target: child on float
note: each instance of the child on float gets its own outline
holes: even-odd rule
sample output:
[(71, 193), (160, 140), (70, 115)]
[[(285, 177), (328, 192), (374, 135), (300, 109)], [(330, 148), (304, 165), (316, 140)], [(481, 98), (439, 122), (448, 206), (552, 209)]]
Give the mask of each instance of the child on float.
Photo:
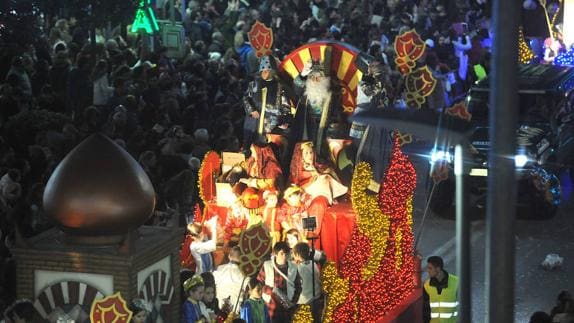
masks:
[[(284, 197), (285, 203), (283, 203), (280, 209), (280, 221), (283, 231), (283, 238), (285, 239), (286, 232), (291, 229), (295, 229), (300, 233), (299, 237), (301, 241), (306, 241), (307, 236), (312, 236), (316, 238), (314, 244), (316, 249), (321, 249), (324, 245), (329, 246), (334, 244), (324, 244), (322, 235), (327, 235), (330, 233), (321, 232), (323, 219), (328, 205), (327, 200), (324, 196), (320, 196), (313, 198), (309, 195), (300, 187), (296, 185), (292, 185), (284, 192)], [(315, 219), (315, 229), (311, 231), (306, 230), (303, 225), (303, 219), (311, 217)], [(325, 243), (328, 240), (326, 236)]]
[(233, 246), (228, 254), (229, 262), (224, 264), (219, 265), (213, 274), (216, 284), (216, 292), (219, 303), (224, 305), (229, 304), (229, 312), (233, 312), (238, 315), (242, 301), (244, 282), (247, 279), (239, 266), (240, 262), (241, 252), (239, 246)]
[(283, 230), (283, 238), (286, 232), (291, 229), (295, 229), (299, 231), (303, 231), (302, 218), (307, 216), (307, 208), (303, 200), (303, 191), (298, 185), (290, 185), (285, 191), (283, 195), (284, 201), (279, 210), (279, 221)]
[(204, 303), (202, 302), (204, 290), (204, 282), (200, 275), (196, 275), (186, 280), (183, 284), (183, 288), (187, 296), (187, 298), (183, 304), (182, 317), (182, 322), (187, 323), (210, 323), (214, 317), (210, 317), (210, 316)]
[(247, 285), (245, 300), (241, 308), (240, 317), (247, 323), (270, 323), (271, 321), (269, 313), (267, 306), (262, 298), (262, 292), (263, 284), (254, 277), (251, 277)]
[(310, 248), (308, 244), (304, 242), (299, 242), (293, 247), (292, 254), (294, 261), (297, 265), (297, 269), (300, 276), (302, 289), (297, 304), (308, 304), (311, 306), (311, 310), (313, 317), (313, 322), (320, 322), (323, 303), (321, 277), (319, 268), (315, 262), (311, 261), (312, 257)]
[(301, 279), (298, 273), (296, 264), (288, 259), (289, 248), (286, 242), (280, 240), (273, 248), (273, 255), (271, 259), (264, 262), (262, 267), (259, 272), (257, 279), (265, 284), (263, 291), (263, 297), (266, 303), (269, 307), (269, 312), (273, 322), (290, 322), (296, 308), (296, 303), (301, 291)]
[(278, 193), (275, 189), (270, 189), (264, 191), (262, 196), (265, 203), (262, 212), (262, 221), (269, 231), (270, 235), (272, 239), (272, 246), (281, 240), (281, 225), (279, 221), (279, 208), (277, 207), (278, 203)]
[[(130, 323), (145, 323), (151, 311), (149, 306), (145, 300), (141, 299), (133, 299), (128, 306), (128, 308), (132, 313), (132, 318)], [(162, 320), (158, 322), (164, 322)]]
[(248, 221), (246, 228), (249, 228), (262, 222), (262, 213), (263, 200), (261, 196), (261, 192), (255, 188), (247, 187), (241, 195), (242, 205)]
[(202, 300), (205, 305), (210, 316), (215, 316), (217, 321), (223, 322), (227, 316), (231, 309), (229, 303), (224, 303), (222, 308), (220, 308), (218, 299), (216, 296), (216, 288), (214, 274), (210, 272), (205, 272), (201, 274), (201, 276), (204, 282), (204, 291)]
[[(296, 229), (291, 229), (286, 232), (285, 240), (289, 246), (291, 250), (290, 256), (290, 260), (295, 261), (293, 256), (293, 252), (296, 244), (301, 242), (305, 242), (305, 240), (300, 238), (300, 232)], [(315, 249), (311, 251), (313, 254), (313, 258), (314, 262), (321, 266), (325, 264), (327, 259), (325, 253), (321, 250)]]
[(189, 246), (192, 255), (196, 264), (195, 274), (200, 274), (204, 272), (213, 271), (213, 263), (212, 252), (216, 251), (217, 227), (217, 215), (208, 220), (207, 223), (211, 229), (209, 238), (204, 231), (204, 226), (200, 223), (196, 222), (189, 224), (187, 228), (192, 239), (192, 241)]

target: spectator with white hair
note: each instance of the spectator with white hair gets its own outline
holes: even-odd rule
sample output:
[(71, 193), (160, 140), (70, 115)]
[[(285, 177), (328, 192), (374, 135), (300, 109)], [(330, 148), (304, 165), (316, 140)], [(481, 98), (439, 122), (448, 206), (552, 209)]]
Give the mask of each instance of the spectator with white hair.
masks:
[(193, 135), (195, 147), (192, 151), (192, 155), (202, 159), (207, 152), (212, 149), (209, 143), (209, 134), (208, 130), (204, 128), (200, 128), (195, 131)]

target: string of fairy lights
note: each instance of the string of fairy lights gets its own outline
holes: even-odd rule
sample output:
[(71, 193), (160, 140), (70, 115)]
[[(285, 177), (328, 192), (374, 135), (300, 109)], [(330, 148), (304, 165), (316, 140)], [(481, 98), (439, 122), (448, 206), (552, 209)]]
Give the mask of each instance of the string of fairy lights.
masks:
[(519, 62), (523, 64), (527, 64), (530, 63), (535, 56), (533, 52), (529, 46), (526, 42), (522, 27), (519, 27), (519, 37), (518, 41), (519, 51), (518, 55), (519, 57)]
[(366, 192), (372, 175), (370, 165), (364, 162), (357, 164), (352, 183), (352, 196), (353, 208), (357, 214), (357, 224), (351, 240), (344, 253), (339, 270), (335, 269), (333, 264), (327, 265), (323, 274), (324, 289), (328, 296), (325, 313), (325, 322), (375, 321), (382, 315), (392, 310), (414, 290), (415, 275), (413, 251), (412, 214), (412, 199), (416, 183), (416, 172), (408, 157), (402, 153), (398, 136), (396, 135), (390, 165), (386, 172), (379, 194), (374, 196)]
[(294, 314), (292, 322), (295, 323), (306, 323), (313, 322), (313, 316), (312, 318), (311, 308), (309, 304), (305, 304), (300, 306)]

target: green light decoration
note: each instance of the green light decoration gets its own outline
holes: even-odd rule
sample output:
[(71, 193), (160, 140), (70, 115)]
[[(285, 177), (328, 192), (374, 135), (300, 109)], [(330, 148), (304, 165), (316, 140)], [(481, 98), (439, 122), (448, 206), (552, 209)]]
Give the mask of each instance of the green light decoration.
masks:
[(135, 33), (141, 30), (148, 34), (152, 34), (159, 31), (159, 26), (156, 19), (155, 15), (150, 5), (150, 0), (140, 0), (134, 21), (131, 28), (131, 32)]

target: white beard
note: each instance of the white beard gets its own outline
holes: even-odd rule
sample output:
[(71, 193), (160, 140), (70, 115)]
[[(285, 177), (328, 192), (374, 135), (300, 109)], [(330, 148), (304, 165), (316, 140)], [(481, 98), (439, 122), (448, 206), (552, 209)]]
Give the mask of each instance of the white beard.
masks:
[(320, 105), (331, 95), (330, 86), (330, 78), (323, 76), (319, 82), (313, 82), (309, 77), (306, 81), (305, 89), (304, 93), (308, 100), (311, 105)]

